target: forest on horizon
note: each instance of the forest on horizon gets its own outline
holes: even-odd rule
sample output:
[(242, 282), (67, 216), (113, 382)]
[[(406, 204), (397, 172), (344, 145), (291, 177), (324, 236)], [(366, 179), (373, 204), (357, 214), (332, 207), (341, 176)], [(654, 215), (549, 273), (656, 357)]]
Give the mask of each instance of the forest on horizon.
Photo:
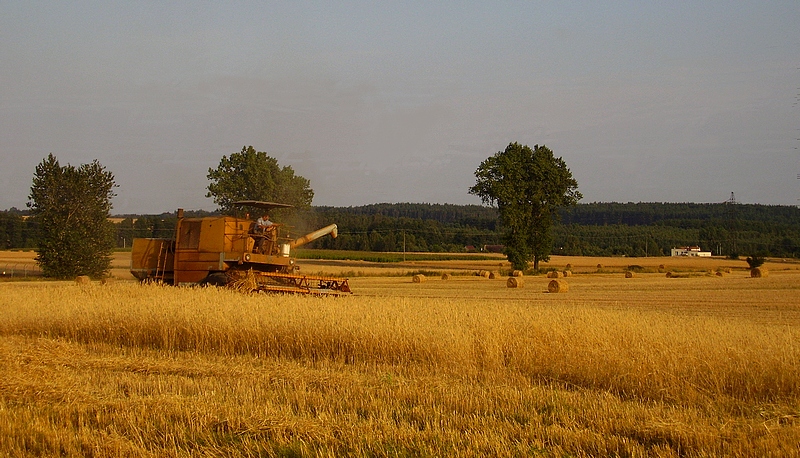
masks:
[[(671, 247), (695, 246), (719, 256), (747, 256), (755, 254), (768, 256), (800, 258), (800, 207), (729, 203), (586, 203), (563, 209), (553, 227), (554, 242), (551, 254), (589, 256), (669, 256)], [(382, 204), (349, 207), (318, 206), (285, 217), (298, 235), (331, 223), (339, 225), (338, 239), (322, 238), (311, 247), (330, 249), (389, 252), (460, 252), (503, 244), (502, 225), (495, 208), (477, 205), (409, 203)], [(177, 215), (173, 212), (156, 215), (117, 215), (117, 247), (128, 247), (134, 237), (171, 237)], [(36, 247), (37, 229), (34, 221), (24, 218), (26, 211), (12, 209), (0, 212), (0, 240), (5, 242), (5, 249), (29, 249)], [(212, 211), (185, 212), (187, 217), (213, 215)]]

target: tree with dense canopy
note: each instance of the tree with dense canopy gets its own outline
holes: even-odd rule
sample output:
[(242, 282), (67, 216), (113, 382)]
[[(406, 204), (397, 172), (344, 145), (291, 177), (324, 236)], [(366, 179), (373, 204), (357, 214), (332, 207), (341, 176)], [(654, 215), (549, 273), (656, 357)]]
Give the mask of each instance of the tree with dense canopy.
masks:
[(237, 208), (232, 204), (237, 201), (250, 200), (273, 202), (288, 204), (300, 209), (310, 208), (314, 193), (308, 179), (295, 174), (291, 166), (280, 167), (277, 160), (263, 152), (258, 152), (252, 147), (243, 147), (241, 152), (222, 157), (217, 169), (209, 168), (207, 177), (210, 181), (206, 197), (211, 197), (222, 212), (241, 216), (243, 210)]
[(115, 186), (113, 174), (105, 169), (97, 160), (79, 167), (68, 165), (62, 167), (52, 153), (36, 167), (28, 203), (32, 217), (39, 231), (38, 249), (36, 259), (46, 277), (69, 278), (84, 274), (97, 279), (108, 274), (115, 242), (115, 226), (108, 220)]
[(479, 196), (485, 204), (496, 205), (505, 231), (505, 253), (515, 269), (526, 269), (529, 262), (533, 260), (533, 268), (537, 271), (540, 261), (547, 261), (552, 248), (551, 226), (559, 208), (574, 205), (583, 197), (577, 190), (577, 183), (562, 158), (556, 158), (548, 147), (536, 145), (532, 148), (512, 142), (506, 148), (483, 161), (476, 171), (476, 184), (469, 189), (469, 193)]

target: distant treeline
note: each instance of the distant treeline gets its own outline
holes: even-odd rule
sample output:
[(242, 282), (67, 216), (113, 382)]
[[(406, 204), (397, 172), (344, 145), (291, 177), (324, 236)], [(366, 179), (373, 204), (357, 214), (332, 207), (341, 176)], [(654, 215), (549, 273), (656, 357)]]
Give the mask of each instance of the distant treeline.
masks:
[[(595, 256), (669, 256), (671, 248), (682, 246), (697, 246), (716, 255), (748, 255), (756, 253), (782, 257), (800, 257), (800, 211), (797, 207), (742, 204), (644, 203), (588, 203), (562, 210), (560, 221), (553, 226), (554, 243), (552, 254)], [(339, 239), (327, 238), (317, 242), (318, 246), (328, 248), (381, 251), (402, 251), (405, 238), (405, 251), (463, 251), (470, 246), (479, 250), (486, 245), (502, 244), (502, 232), (495, 209), (476, 205), (405, 204), (376, 204), (357, 207), (316, 207), (312, 214), (318, 225), (336, 222), (340, 230)]]
[(742, 255), (761, 254), (779, 257), (800, 257), (800, 208), (793, 206), (776, 206), (749, 204), (645, 203), (593, 203), (580, 205), (562, 211), (560, 224), (554, 228), (556, 239), (553, 253), (563, 252), (575, 255), (605, 255), (650, 256), (669, 255), (671, 248), (679, 246), (699, 246), (705, 251), (710, 251), (715, 255)]
[[(792, 206), (774, 206), (746, 204), (642, 203), (589, 203), (562, 210), (560, 221), (553, 227), (554, 243), (552, 254), (595, 256), (669, 256), (671, 248), (681, 246), (697, 246), (716, 255), (747, 255), (758, 254), (781, 257), (800, 257), (800, 209)], [(339, 238), (324, 237), (311, 246), (319, 248), (370, 251), (447, 252), (480, 251), (483, 247), (502, 244), (502, 229), (495, 209), (476, 205), (428, 204), (401, 203), (397, 204), (377, 204), (354, 207), (315, 207), (286, 218), (296, 236), (334, 222), (339, 226)], [(117, 246), (126, 248), (135, 237), (170, 237), (175, 227), (176, 213), (165, 213), (160, 215), (124, 215), (117, 225)], [(33, 248), (36, 244), (35, 222), (23, 218), (25, 212), (12, 209), (0, 213), (0, 240), (5, 240), (7, 248)], [(207, 216), (209, 212), (187, 212), (186, 216)]]
[(477, 251), (484, 245), (502, 243), (496, 209), (474, 205), (425, 204), (377, 204), (355, 207), (316, 207), (305, 217), (314, 226), (336, 223), (339, 229), (339, 238), (323, 238), (315, 243), (318, 248), (369, 251), (397, 251), (462, 252), (473, 246)]

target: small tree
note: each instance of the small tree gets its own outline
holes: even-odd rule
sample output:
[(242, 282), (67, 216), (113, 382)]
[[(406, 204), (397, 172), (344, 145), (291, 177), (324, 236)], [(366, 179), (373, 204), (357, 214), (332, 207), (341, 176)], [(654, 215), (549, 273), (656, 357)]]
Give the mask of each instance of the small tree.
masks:
[(210, 181), (206, 197), (211, 197), (222, 212), (239, 215), (241, 211), (233, 206), (233, 202), (244, 200), (268, 201), (289, 204), (300, 209), (309, 208), (314, 196), (308, 179), (295, 174), (290, 166), (280, 167), (276, 159), (263, 152), (258, 152), (252, 146), (244, 147), (241, 152), (222, 157), (217, 169), (209, 168), (207, 177)]
[(751, 270), (759, 267), (763, 265), (766, 260), (764, 256), (756, 255), (751, 256), (753, 257), (747, 257), (746, 260)]
[(525, 269), (532, 259), (534, 269), (538, 270), (539, 262), (548, 260), (552, 245), (551, 225), (559, 207), (574, 205), (583, 197), (577, 190), (577, 184), (562, 158), (556, 158), (551, 150), (545, 146), (536, 145), (532, 148), (511, 142), (506, 149), (483, 161), (475, 173), (477, 181), (469, 190), (470, 194), (479, 195), (484, 203), (497, 205), (501, 221), (505, 229), (505, 253), (515, 269)]
[(38, 252), (36, 260), (41, 267), (44, 276), (58, 278), (69, 278), (79, 275), (87, 275), (94, 278), (102, 277), (108, 273), (115, 242), (115, 228), (108, 219), (115, 185), (113, 173), (107, 171), (97, 160), (79, 167), (68, 165), (62, 167), (51, 152), (35, 169), (28, 205), (39, 232)]

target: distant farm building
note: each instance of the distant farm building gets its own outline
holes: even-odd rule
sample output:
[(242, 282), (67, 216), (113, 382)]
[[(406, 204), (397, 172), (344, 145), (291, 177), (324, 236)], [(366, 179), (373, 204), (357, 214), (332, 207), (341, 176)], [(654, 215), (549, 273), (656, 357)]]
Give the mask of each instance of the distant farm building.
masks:
[(678, 256), (701, 257), (711, 257), (712, 253), (709, 251), (701, 251), (701, 248), (698, 246), (694, 246), (690, 247), (671, 248), (671, 256), (675, 257)]

